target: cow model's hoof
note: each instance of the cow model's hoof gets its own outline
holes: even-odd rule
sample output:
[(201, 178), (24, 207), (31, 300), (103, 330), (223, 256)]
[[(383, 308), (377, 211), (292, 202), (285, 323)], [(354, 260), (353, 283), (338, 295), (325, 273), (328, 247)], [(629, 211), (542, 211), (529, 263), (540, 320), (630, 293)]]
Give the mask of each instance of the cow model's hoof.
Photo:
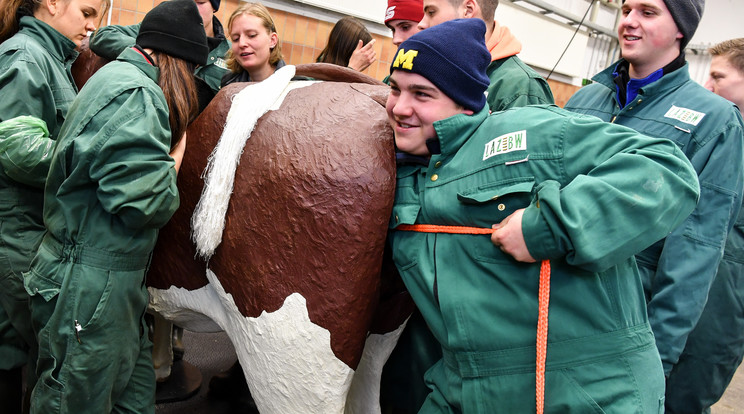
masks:
[(217, 374), (212, 377), (209, 383), (208, 397), (214, 399), (229, 400), (234, 404), (241, 407), (243, 412), (258, 412), (245, 379), (241, 365), (237, 361), (227, 370)]

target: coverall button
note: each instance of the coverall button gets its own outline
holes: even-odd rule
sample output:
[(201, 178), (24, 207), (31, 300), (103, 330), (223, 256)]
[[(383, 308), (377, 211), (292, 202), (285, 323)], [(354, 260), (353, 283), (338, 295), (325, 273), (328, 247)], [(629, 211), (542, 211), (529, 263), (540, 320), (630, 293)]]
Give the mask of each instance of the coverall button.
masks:
[(432, 174), (431, 181), (437, 181), (438, 177), (437, 173), (436, 175), (435, 173), (433, 176)]
[(503, 211), (507, 208), (506, 207), (503, 203), (498, 205), (498, 209), (499, 211)]
[(439, 168), (440, 167), (442, 163), (441, 161), (437, 161), (434, 166), (435, 168)]
[(396, 223), (399, 222), (399, 216), (397, 215), (396, 214), (395, 219)]

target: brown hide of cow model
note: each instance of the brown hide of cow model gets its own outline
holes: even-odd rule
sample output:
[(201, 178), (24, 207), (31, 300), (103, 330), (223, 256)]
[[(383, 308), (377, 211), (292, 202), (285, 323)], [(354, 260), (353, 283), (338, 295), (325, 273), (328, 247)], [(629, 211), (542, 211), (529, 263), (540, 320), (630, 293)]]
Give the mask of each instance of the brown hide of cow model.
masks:
[[(382, 254), (394, 194), (395, 172), (393, 141), (383, 104), (388, 92), (386, 86), (343, 82), (322, 82), (291, 91), (280, 108), (261, 117), (245, 147), (236, 173), (234, 189), (228, 209), (222, 242), (209, 262), (209, 267), (217, 276), (226, 292), (232, 295), (240, 312), (250, 318), (278, 310), (290, 294), (298, 292), (306, 299), (310, 320), (331, 332), (331, 347), (338, 358), (354, 369), (359, 362), (371, 321), (380, 301), (379, 289)], [(182, 205), (161, 232), (148, 278), (148, 285), (162, 290), (174, 286), (194, 290), (206, 285), (206, 263), (195, 258), (195, 246), (190, 241), (190, 220), (203, 188), (202, 176), (209, 155), (219, 140), (233, 96), (248, 84), (235, 84), (224, 87), (188, 130), (188, 146), (178, 179)], [(319, 76), (323, 68), (315, 64), (305, 69), (298, 65), (298, 75)], [(404, 318), (398, 318), (396, 328)]]
[(108, 62), (108, 60), (95, 54), (89, 47), (89, 37), (85, 37), (78, 48), (79, 55), (71, 67), (71, 72), (76, 85), (80, 89), (94, 73)]

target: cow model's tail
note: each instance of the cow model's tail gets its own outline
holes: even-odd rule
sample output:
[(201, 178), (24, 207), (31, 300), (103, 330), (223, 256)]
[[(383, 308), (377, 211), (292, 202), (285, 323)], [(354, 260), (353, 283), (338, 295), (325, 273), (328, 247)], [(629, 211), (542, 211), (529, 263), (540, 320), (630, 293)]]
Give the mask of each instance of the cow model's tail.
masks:
[(196, 245), (198, 254), (208, 261), (221, 241), (229, 200), (232, 193), (236, 170), (246, 142), (249, 138), (259, 118), (271, 109), (286, 94), (291, 79), (295, 73), (295, 66), (284, 66), (267, 79), (262, 82), (252, 84), (234, 96), (222, 135), (217, 145), (208, 159), (208, 163), (203, 175), (205, 182), (201, 197), (192, 216), (192, 239)]

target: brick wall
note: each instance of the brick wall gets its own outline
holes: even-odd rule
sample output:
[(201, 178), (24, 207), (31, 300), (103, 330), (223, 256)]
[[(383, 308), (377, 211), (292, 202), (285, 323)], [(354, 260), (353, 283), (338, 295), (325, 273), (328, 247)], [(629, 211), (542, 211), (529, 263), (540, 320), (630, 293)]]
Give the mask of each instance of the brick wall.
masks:
[[(324, 47), (334, 24), (279, 10), (269, 9), (275, 22), (284, 59), (289, 64), (313, 63)], [(120, 25), (129, 25), (141, 22), (147, 12), (164, 0), (113, 0), (111, 24)], [(373, 33), (372, 35), (376, 40), (374, 47), (377, 54), (377, 59), (364, 73), (381, 80), (387, 75), (395, 50), (389, 37), (381, 36)], [(238, 0), (222, 0), (219, 11), (215, 14), (227, 31), (227, 22), (231, 14), (240, 5)], [(106, 25), (106, 16), (102, 24)]]
[[(287, 64), (313, 63), (324, 47), (333, 24), (331, 23), (275, 9), (270, 9), (271, 13), (276, 25), (284, 58)], [(139, 23), (147, 12), (164, 0), (113, 0), (111, 24), (124, 25)], [(377, 54), (377, 61), (370, 66), (364, 73), (381, 80), (387, 76), (396, 49), (392, 43), (390, 37), (372, 34), (376, 41), (374, 48)], [(578, 87), (550, 79), (549, 83), (555, 98), (556, 104), (562, 107)], [(219, 11), (215, 14), (227, 29), (227, 21), (240, 2), (236, 0), (222, 0)], [(103, 24), (107, 23), (105, 15)]]

